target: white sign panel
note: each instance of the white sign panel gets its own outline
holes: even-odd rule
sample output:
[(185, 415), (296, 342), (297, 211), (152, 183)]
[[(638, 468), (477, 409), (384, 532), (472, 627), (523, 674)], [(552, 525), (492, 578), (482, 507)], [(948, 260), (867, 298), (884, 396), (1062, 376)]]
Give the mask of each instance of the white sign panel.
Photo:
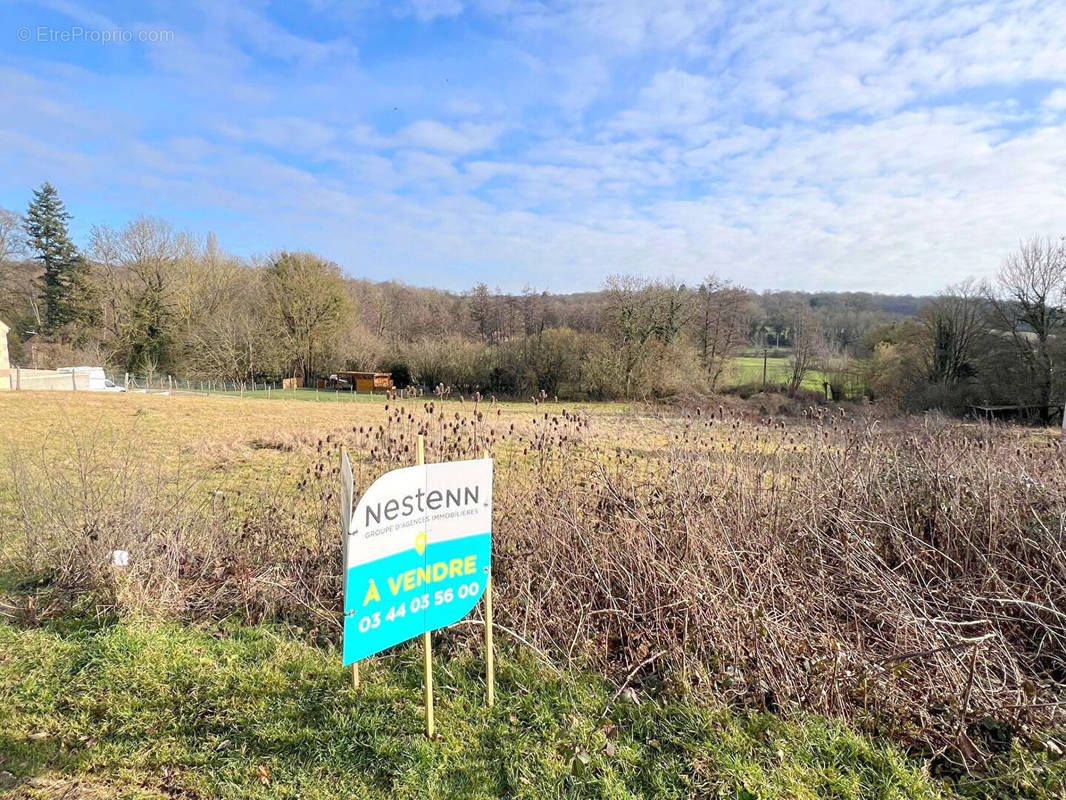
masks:
[(408, 467), (388, 472), (373, 483), (356, 506), (348, 526), (344, 552), (346, 564), (344, 639), (344, 661), (347, 665), (427, 631), (450, 625), (466, 616), (483, 594), (490, 569), (491, 547), (493, 463), (491, 458)]

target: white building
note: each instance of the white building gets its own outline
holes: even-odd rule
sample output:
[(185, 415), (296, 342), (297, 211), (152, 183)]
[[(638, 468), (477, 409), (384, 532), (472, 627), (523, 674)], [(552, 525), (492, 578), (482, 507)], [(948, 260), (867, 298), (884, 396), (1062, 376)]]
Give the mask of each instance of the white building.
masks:
[(0, 390), (13, 388), (13, 379), (9, 357), (9, 353), (7, 335), (10, 327), (0, 320)]

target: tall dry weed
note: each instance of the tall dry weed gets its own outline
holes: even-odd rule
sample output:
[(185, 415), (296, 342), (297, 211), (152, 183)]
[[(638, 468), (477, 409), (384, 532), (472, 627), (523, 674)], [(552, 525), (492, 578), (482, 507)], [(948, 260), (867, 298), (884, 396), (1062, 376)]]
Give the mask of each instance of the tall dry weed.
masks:
[[(838, 716), (977, 761), (1020, 731), (1060, 723), (1066, 668), (1066, 549), (1063, 528), (1066, 475), (1056, 442), (1038, 432), (929, 418), (871, 422), (811, 408), (802, 420), (755, 419), (725, 411), (635, 415), (596, 421), (545, 402), (534, 415), (511, 423), (495, 406), (439, 400), (392, 402), (383, 421), (249, 444), (299, 454), (308, 464), (296, 484), (265, 487), (238, 506), (203, 489), (198, 477), (174, 478), (89, 447), (58, 468), (23, 458), (12, 463), (29, 562), (49, 568), (62, 588), (92, 592), (123, 607), (145, 605), (198, 620), (237, 613), (250, 621), (271, 617), (298, 620), (326, 641), (339, 635), (338, 451), (348, 446), (362, 487), (388, 468), (411, 463), (417, 435), (425, 436), (430, 461), (474, 457), (489, 449), (497, 458), (494, 572), (500, 625), (558, 660), (593, 665), (615, 680), (649, 687), (656, 682), (708, 697), (776, 710), (803, 709)], [(125, 544), (132, 564), (119, 585), (105, 553)]]

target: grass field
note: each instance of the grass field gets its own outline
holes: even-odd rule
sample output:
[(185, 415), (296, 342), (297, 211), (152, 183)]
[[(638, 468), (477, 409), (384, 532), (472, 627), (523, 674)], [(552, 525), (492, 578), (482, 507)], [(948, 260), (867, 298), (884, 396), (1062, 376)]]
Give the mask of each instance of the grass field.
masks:
[[(397, 403), (126, 394), (25, 393), (0, 396), (0, 710), (0, 798), (81, 797), (526, 798), (806, 798), (1063, 797), (1065, 768), (1052, 750), (1031, 749), (1018, 740), (971, 779), (954, 769), (952, 781), (931, 778), (923, 749), (908, 751), (885, 739), (809, 713), (769, 714), (707, 702), (722, 689), (669, 673), (642, 675), (622, 694), (617, 676), (583, 658), (544, 657), (509, 635), (500, 634), (498, 708), (489, 711), (482, 702), (481, 655), (472, 629), (462, 626), (437, 634), (438, 742), (422, 735), (420, 647), (400, 646), (363, 664), (364, 690), (353, 692), (327, 628), (278, 618), (251, 625), (236, 608), (212, 622), (182, 620), (134, 597), (134, 576), (98, 599), (89, 592), (72, 597), (52, 590), (53, 570), (27, 560), (19, 494), (43, 487), (26, 485), (20, 463), (43, 464), (74, 494), (94, 486), (105, 498), (62, 496), (82, 527), (81, 510), (131, 493), (170, 498), (163, 488), (174, 486), (232, 532), (324, 464), (328, 470), (339, 435), (363, 442), (361, 430), (395, 427)], [(635, 482), (652, 480), (659, 459), (678, 450), (684, 429), (647, 411), (605, 403), (581, 407), (595, 436), (564, 452), (594, 471), (618, 450)], [(540, 438), (562, 412), (551, 404), (481, 404), (489, 426), (521, 435), (497, 444), (498, 491), (523, 499), (499, 506), (534, 520), (546, 504), (525, 485), (534, 471), (549, 491), (560, 464), (545, 459)], [(708, 441), (728, 464), (791, 464), (814, 439), (784, 454), (779, 443), (733, 422)], [(510, 523), (501, 526), (501, 564), (512, 571), (533, 560)], [(262, 534), (277, 559), (316, 529), (294, 524)], [(466, 437), (472, 407), (452, 400), (440, 417)], [(501, 582), (500, 613), (517, 628), (525, 612)], [(357, 485), (365, 485), (382, 467), (357, 456)], [(137, 505), (147, 536), (167, 519)], [(293, 506), (293, 517), (316, 509), (317, 496)], [(93, 482), (105, 467), (122, 486)], [(413, 416), (424, 400), (400, 402)]]
[[(762, 384), (763, 361), (761, 356), (742, 356), (734, 359), (730, 367), (731, 382), (738, 385), (747, 384)], [(792, 378), (792, 368), (787, 358), (766, 358), (766, 383), (784, 387)], [(814, 392), (823, 392), (822, 382), (827, 379), (823, 373), (813, 370), (804, 376), (801, 386)]]
[(612, 700), (613, 691), (589, 673), (563, 677), (519, 649), (501, 651), (498, 706), (484, 707), (480, 657), (443, 647), (438, 647), (438, 741), (427, 741), (421, 729), (420, 648), (405, 645), (364, 665), (364, 685), (358, 693), (349, 686), (336, 654), (303, 644), (299, 632), (267, 627), (194, 627), (83, 624), (29, 630), (0, 625), (0, 704), (9, 711), (0, 718), (0, 761), (12, 775), (30, 779), (12, 796), (58, 797), (77, 786), (78, 796), (376, 798), (781, 798), (940, 797), (936, 784), (889, 747), (878, 747), (841, 727), (816, 719), (787, 723), (771, 715), (733, 716), (677, 701)]

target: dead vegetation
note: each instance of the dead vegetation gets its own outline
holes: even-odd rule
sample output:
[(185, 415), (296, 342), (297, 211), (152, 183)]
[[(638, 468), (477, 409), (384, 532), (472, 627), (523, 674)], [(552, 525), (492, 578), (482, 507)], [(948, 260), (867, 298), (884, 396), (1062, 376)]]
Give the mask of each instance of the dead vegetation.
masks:
[[(83, 443), (59, 464), (16, 455), (10, 461), (24, 544), (19, 560), (28, 571), (47, 568), (55, 587), (131, 613), (165, 613), (198, 620), (236, 614), (250, 621), (279, 617), (303, 624), (322, 642), (339, 636), (338, 451), (345, 444), (356, 458), (357, 484), (365, 485), (387, 468), (411, 462), (416, 436), (425, 435), (430, 461), (494, 454), (498, 460), (494, 567), (499, 623), (555, 660), (596, 666), (627, 691), (662, 689), (785, 712), (797, 708), (837, 716), (973, 763), (1020, 736), (1060, 724), (1066, 668), (1066, 551), (1063, 532), (1066, 480), (1057, 442), (1041, 432), (918, 418), (872, 422), (814, 408), (797, 420), (747, 418), (722, 409), (635, 415), (600, 422), (547, 402), (517, 421), (492, 405), (438, 400), (392, 402), (380, 424), (357, 423), (312, 434), (260, 436), (250, 446), (293, 453), (307, 463), (299, 479), (239, 490), (208, 489), (198, 474), (152, 473), (138, 460)], [(130, 551), (129, 567), (112, 567), (108, 555), (117, 548)]]
[[(1045, 724), (1057, 708), (1066, 665), (1066, 565), (1061, 524), (1063, 475), (1057, 448), (1022, 441), (1014, 432), (933, 422), (882, 430), (828, 414), (799, 425), (693, 418), (675, 424), (673, 442), (656, 461), (623, 450), (584, 466), (569, 497), (561, 498), (554, 483), (529, 485), (524, 513), (503, 520), (498, 575), (523, 610), (522, 630), (533, 638), (549, 627), (556, 651), (582, 652), (623, 676), (629, 665), (658, 661), (656, 668), (718, 697), (777, 708), (803, 708), (856, 720), (978, 760), (1001, 743), (1006, 731)], [(537, 527), (508, 520), (529, 520), (539, 508), (546, 515)]]

